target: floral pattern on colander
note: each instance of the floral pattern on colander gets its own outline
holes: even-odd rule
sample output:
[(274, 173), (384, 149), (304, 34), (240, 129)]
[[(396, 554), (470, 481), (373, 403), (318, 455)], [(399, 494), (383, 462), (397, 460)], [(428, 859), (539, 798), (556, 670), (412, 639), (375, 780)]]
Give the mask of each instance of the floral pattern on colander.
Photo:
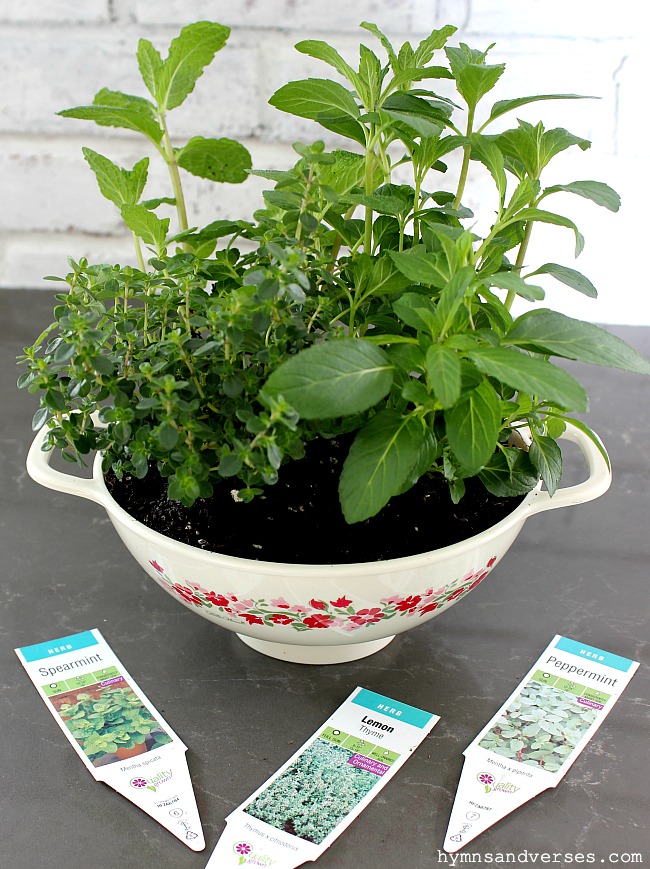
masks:
[(474, 589), (488, 574), (497, 560), (493, 556), (483, 568), (436, 589), (428, 588), (421, 592), (408, 595), (398, 594), (382, 598), (377, 606), (356, 606), (353, 596), (341, 595), (333, 600), (313, 598), (306, 603), (295, 603), (283, 597), (252, 599), (228, 592), (218, 593), (189, 580), (173, 581), (167, 575), (164, 568), (155, 560), (149, 561), (159, 582), (174, 595), (190, 606), (203, 610), (215, 609), (214, 615), (245, 624), (272, 627), (288, 627), (298, 631), (325, 629), (332, 629), (343, 632), (354, 632), (382, 621), (397, 617), (422, 617), (447, 607)]

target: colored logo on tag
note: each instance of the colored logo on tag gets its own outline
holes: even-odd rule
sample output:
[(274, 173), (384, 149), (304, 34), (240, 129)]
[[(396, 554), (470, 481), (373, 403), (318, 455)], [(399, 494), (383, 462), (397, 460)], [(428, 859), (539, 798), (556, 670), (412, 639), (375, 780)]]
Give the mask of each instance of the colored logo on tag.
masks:
[(158, 787), (168, 781), (172, 778), (172, 769), (160, 772), (151, 778), (146, 778), (139, 776), (131, 779), (130, 784), (133, 788), (139, 789), (146, 788), (155, 793)]
[(238, 865), (249, 865), (261, 867), (270, 867), (276, 862), (271, 858), (264, 854), (259, 852), (253, 853), (253, 847), (247, 841), (241, 841), (236, 843), (233, 847), (234, 852), (239, 856)]
[(489, 773), (478, 773), (477, 777), (478, 781), (485, 787), (485, 792), (488, 793), (492, 790), (492, 786), (495, 782), (495, 778)]

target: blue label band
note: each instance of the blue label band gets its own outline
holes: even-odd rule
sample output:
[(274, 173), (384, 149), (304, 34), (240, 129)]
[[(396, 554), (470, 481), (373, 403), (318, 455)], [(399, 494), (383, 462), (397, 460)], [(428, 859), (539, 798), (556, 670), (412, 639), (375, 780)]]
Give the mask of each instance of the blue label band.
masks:
[(61, 654), (65, 654), (92, 646), (97, 645), (98, 641), (91, 631), (87, 631), (51, 641), (20, 648), (19, 650), (23, 656), (26, 662), (33, 662), (38, 660), (51, 658)]
[(560, 650), (577, 656), (592, 663), (601, 664), (623, 672), (628, 672), (634, 661), (622, 657), (570, 639), (565, 637), (561, 637), (554, 647)]
[(411, 706), (391, 699), (366, 689), (361, 689), (351, 702), (355, 704), (393, 719), (401, 721), (420, 728), (425, 727), (434, 716), (432, 714)]

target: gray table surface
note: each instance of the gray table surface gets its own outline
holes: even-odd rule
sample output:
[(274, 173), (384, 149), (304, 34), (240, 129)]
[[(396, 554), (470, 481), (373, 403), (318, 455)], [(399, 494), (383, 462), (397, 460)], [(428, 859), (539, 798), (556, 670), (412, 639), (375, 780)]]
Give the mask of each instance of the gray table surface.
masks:
[[(601, 728), (557, 788), (546, 792), (491, 828), (459, 854), (475, 863), (519, 859), (524, 851), (551, 854), (552, 865), (571, 865), (584, 860), (610, 866), (618, 853), (622, 862), (650, 863), (648, 725), (650, 695), (648, 576), (650, 548), (650, 378), (582, 366), (571, 368), (587, 385), (591, 400), (590, 422), (610, 450), (615, 473), (612, 489), (598, 501), (531, 517), (504, 561), (470, 597), (439, 618), (398, 637), (385, 650), (357, 663), (312, 668), (273, 660), (248, 649), (237, 637), (184, 609), (148, 578), (121, 544), (101, 507), (41, 488), (30, 480), (23, 468), (37, 399), (15, 388), (15, 357), (50, 320), (50, 293), (0, 292), (1, 487), (2, 605), (0, 612), (1, 721), (0, 866), (16, 869), (191, 869), (204, 866), (223, 828), (225, 816), (276, 770), (358, 685), (439, 714), (442, 719), (404, 768), (318, 862), (322, 869), (375, 869), (379, 866), (430, 867), (453, 863), (440, 852), (462, 765), (462, 751), (513, 690), (556, 632), (642, 662), (640, 669)], [(154, 704), (189, 747), (188, 758), (207, 843), (205, 852), (194, 853), (126, 800), (92, 778), (70, 748), (20, 666), (12, 649), (98, 626)], [(650, 351), (650, 328), (612, 328), (648, 355)]]

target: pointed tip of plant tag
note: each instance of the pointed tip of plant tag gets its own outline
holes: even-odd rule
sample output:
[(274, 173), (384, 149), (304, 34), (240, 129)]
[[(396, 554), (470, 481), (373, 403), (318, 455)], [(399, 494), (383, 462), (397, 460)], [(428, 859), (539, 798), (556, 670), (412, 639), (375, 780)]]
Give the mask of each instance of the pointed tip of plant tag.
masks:
[(134, 759), (130, 762), (111, 764), (98, 770), (98, 778), (137, 806), (186, 845), (192, 851), (202, 851), (205, 847), (205, 841), (185, 754), (185, 747), (181, 745), (168, 745), (157, 751)]

